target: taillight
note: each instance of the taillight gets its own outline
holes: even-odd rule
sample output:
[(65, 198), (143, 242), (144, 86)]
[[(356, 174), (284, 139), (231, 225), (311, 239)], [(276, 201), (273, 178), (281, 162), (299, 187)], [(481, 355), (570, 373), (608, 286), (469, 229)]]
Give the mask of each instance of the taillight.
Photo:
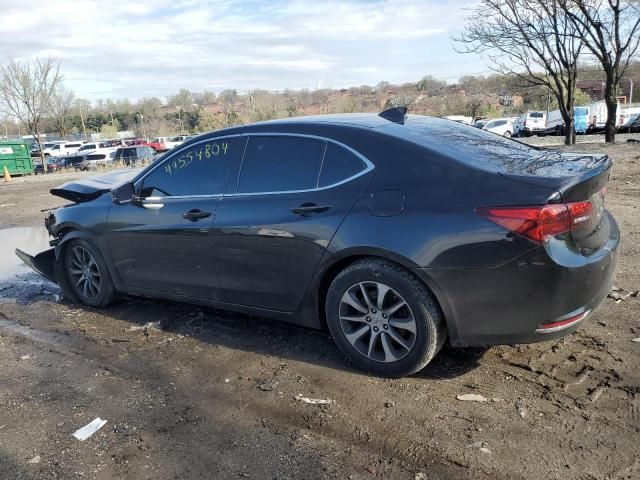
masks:
[(525, 119), (523, 122), (523, 126), (526, 126), (527, 125), (527, 121)]
[(478, 214), (486, 219), (522, 236), (526, 237), (538, 243), (543, 243), (546, 238), (568, 232), (588, 223), (591, 218), (593, 207), (590, 201), (576, 202), (535, 206), (497, 207), (483, 207), (476, 210)]

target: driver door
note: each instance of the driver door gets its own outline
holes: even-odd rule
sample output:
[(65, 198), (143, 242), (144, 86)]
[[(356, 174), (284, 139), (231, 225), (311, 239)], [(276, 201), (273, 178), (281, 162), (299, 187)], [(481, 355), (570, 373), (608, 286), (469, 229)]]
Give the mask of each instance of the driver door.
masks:
[(240, 152), (241, 137), (211, 138), (175, 151), (162, 162), (152, 166), (144, 176), (136, 182), (137, 201), (123, 205), (113, 205), (109, 214), (108, 242), (113, 261), (120, 277), (127, 287), (215, 301), (219, 299), (219, 291), (213, 255), (210, 250), (209, 238), (220, 199), (225, 189), (228, 168), (232, 165), (231, 159)]

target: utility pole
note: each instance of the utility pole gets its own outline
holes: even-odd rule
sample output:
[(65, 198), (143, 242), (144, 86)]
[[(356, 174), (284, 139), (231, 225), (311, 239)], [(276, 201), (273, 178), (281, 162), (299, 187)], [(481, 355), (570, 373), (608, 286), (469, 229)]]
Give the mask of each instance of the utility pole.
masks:
[(546, 107), (547, 118), (548, 117), (550, 108), (551, 95), (550, 88), (548, 88), (547, 109)]
[(630, 86), (629, 95), (628, 106), (630, 109), (633, 99), (633, 88), (634, 84), (632, 78), (629, 78), (629, 82)]
[(86, 128), (82, 112), (82, 109), (79, 110), (80, 114), (81, 120), (84, 136), (85, 141), (88, 141), (87, 132), (86, 133)]
[(145, 138), (147, 137), (144, 125), (144, 117), (142, 114), (138, 113), (136, 115), (140, 118), (141, 126), (143, 134), (144, 139)]

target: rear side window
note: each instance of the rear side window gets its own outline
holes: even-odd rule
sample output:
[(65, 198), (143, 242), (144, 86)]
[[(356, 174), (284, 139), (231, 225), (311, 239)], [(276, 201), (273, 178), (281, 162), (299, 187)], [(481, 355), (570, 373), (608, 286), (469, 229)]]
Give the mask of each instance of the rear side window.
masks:
[(309, 138), (280, 136), (254, 136), (249, 139), (242, 164), (238, 184), (238, 193), (260, 193), (279, 192), (312, 189), (316, 188), (326, 144), (325, 142)]
[(143, 186), (141, 192), (141, 197), (212, 195), (222, 194), (225, 186), (225, 167), (226, 159), (236, 154), (238, 142), (237, 138), (227, 138), (199, 143), (178, 151), (165, 161), (160, 163), (143, 181)]
[(350, 151), (338, 145), (328, 142), (318, 186), (324, 187), (338, 183), (350, 178), (362, 171), (366, 169), (366, 163)]

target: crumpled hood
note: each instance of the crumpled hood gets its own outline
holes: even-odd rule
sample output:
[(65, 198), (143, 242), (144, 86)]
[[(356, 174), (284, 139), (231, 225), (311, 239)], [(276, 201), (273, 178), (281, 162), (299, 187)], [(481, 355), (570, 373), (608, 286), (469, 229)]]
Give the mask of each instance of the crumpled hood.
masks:
[(78, 203), (90, 201), (120, 185), (135, 178), (144, 168), (136, 168), (134, 169), (127, 169), (115, 171), (89, 178), (69, 182), (58, 187), (50, 190), (50, 194)]

